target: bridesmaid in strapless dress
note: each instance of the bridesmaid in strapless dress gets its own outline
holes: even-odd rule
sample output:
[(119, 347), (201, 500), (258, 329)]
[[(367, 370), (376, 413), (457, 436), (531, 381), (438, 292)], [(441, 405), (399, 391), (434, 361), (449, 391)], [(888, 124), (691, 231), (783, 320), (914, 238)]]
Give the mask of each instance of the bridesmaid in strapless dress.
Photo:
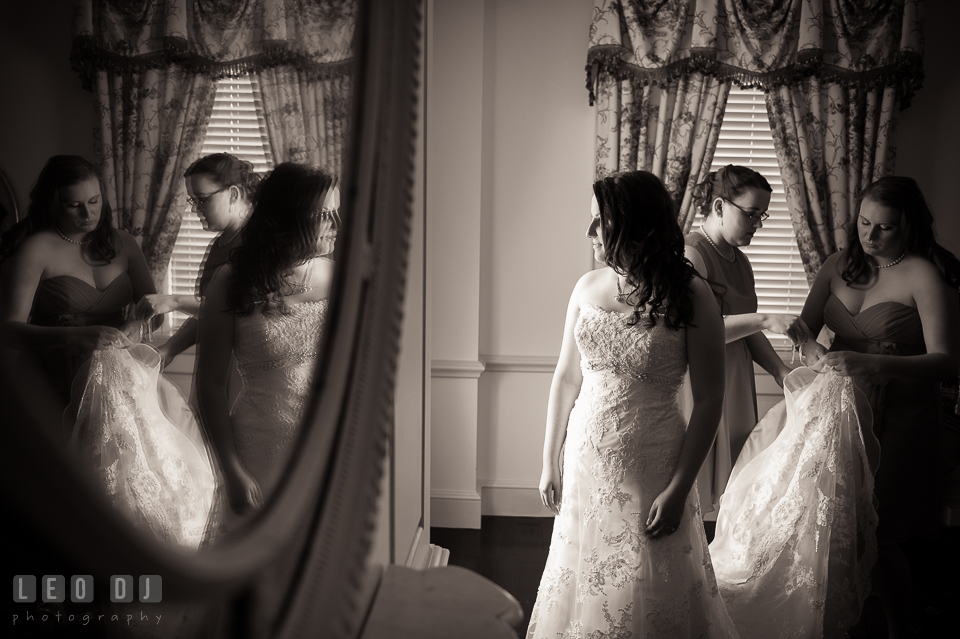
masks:
[(877, 500), (879, 553), (874, 582), (885, 608), (893, 637), (910, 633), (910, 567), (900, 545), (910, 539), (935, 538), (939, 533), (940, 482), (937, 471), (940, 424), (939, 381), (956, 378), (960, 357), (960, 307), (957, 290), (960, 285), (960, 261), (935, 241), (933, 217), (914, 179), (888, 176), (875, 181), (864, 190), (848, 249), (829, 257), (819, 272), (801, 315), (815, 336), (824, 324), (836, 333), (829, 352), (811, 339), (803, 347), (805, 362), (809, 367), (822, 358), (825, 367), (852, 378), (870, 399), (875, 434), (880, 444), (880, 461), (874, 479)]
[(78, 156), (54, 156), (48, 161), (33, 188), (27, 217), (8, 231), (0, 243), (0, 337), (5, 366), (18, 366), (16, 378), (21, 380), (23, 392), (32, 393), (38, 383), (50, 386), (64, 409), (70, 401), (71, 384), (80, 367), (92, 351), (119, 342), (122, 328), (131, 331), (141, 328), (139, 323), (126, 324), (125, 309), (130, 303), (155, 290), (146, 262), (136, 241), (127, 233), (113, 228), (110, 207), (104, 195), (103, 184), (94, 166)]
[[(242, 233), (242, 246), (212, 278), (201, 310), (197, 375), (197, 396), (201, 413), (225, 478), (226, 498), (234, 512), (242, 514), (257, 509), (277, 486), (293, 445), (308, 400), (333, 271), (333, 261), (325, 256), (332, 253), (338, 225), (339, 194), (334, 178), (317, 169), (292, 163), (279, 164), (262, 183), (259, 199)], [(228, 363), (234, 355), (242, 380), (241, 392), (231, 409), (227, 396)], [(230, 525), (214, 524), (213, 537)], [(227, 523), (231, 516), (221, 504), (220, 514)]]

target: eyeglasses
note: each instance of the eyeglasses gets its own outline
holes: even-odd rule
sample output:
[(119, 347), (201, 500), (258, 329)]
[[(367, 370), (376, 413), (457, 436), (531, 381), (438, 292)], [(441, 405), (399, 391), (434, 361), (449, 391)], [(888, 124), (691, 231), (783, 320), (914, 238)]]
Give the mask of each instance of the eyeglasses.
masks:
[(319, 216), (321, 220), (330, 219), (333, 229), (338, 229), (341, 223), (341, 217), (340, 219), (339, 209), (324, 209), (313, 215)]
[(770, 215), (767, 211), (757, 212), (749, 211), (729, 200), (724, 199), (724, 201), (740, 211), (742, 213), (754, 224), (758, 221), (762, 222), (768, 219)]
[(188, 197), (187, 201), (191, 206), (198, 207), (203, 206), (211, 198), (215, 195), (220, 193), (230, 188), (230, 186), (226, 186), (214, 192), (204, 196)]

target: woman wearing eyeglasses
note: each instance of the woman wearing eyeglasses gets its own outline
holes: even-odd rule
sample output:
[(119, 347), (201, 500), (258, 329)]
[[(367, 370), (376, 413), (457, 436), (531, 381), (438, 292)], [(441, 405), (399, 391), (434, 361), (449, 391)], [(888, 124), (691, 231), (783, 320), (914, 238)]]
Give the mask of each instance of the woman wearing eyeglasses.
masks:
[(716, 509), (737, 457), (758, 420), (753, 362), (758, 364), (782, 386), (784, 376), (791, 371), (777, 354), (762, 331), (767, 330), (787, 336), (796, 344), (805, 342), (809, 332), (797, 315), (759, 313), (753, 270), (741, 247), (748, 246), (767, 217), (772, 189), (763, 176), (747, 167), (728, 165), (708, 175), (694, 190), (694, 200), (703, 218), (699, 228), (686, 236), (685, 256), (692, 262), (697, 272), (709, 282), (720, 304), (725, 326), (726, 356), (726, 386), (721, 420), (715, 444), (702, 468), (697, 481), (704, 516)]
[(137, 316), (142, 319), (177, 311), (190, 315), (175, 335), (157, 349), (162, 357), (162, 366), (166, 366), (179, 354), (196, 343), (198, 326), (196, 318), (208, 284), (217, 268), (229, 261), (231, 251), (240, 246), (242, 229), (255, 204), (260, 177), (254, 170), (254, 165), (227, 153), (218, 153), (199, 158), (185, 172), (188, 202), (206, 230), (220, 233), (209, 245), (198, 280), (197, 296), (154, 294), (144, 296), (137, 306)]

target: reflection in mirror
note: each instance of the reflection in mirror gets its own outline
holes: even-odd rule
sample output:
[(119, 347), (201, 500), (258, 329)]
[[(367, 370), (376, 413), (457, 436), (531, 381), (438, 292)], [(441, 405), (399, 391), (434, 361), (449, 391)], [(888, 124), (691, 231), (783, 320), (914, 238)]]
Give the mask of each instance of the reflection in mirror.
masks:
[(177, 549), (195, 549), (238, 529), (263, 506), (281, 482), (307, 406), (334, 277), (335, 242), (341, 227), (338, 184), (348, 143), (357, 7), (353, 0), (312, 4), (282, 0), (264, 0), (235, 6), (200, 2), (201, 11), (184, 11), (179, 0), (150, 3), (133, 17), (129, 6), (85, 0), (77, 4), (72, 58), (101, 118), (96, 129), (97, 165), (75, 155), (50, 158), (31, 193), (29, 216), (3, 236), (0, 288), (2, 362), (27, 398), (40, 386), (54, 390), (64, 420), (51, 428), (56, 438), (74, 451), (113, 504), (143, 530)]

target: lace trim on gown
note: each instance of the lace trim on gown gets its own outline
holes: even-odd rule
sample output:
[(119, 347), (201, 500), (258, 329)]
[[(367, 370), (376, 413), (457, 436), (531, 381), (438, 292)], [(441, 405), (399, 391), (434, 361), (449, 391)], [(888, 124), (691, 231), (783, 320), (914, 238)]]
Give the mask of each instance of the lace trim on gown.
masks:
[(830, 371), (822, 373), (800, 367), (785, 378), (785, 408), (768, 413), (751, 436), (774, 441), (758, 454), (756, 441), (748, 441), (720, 504), (716, 538), (710, 546), (720, 591), (742, 638), (771, 639), (799, 637), (822, 637), (842, 639), (859, 617), (863, 603), (870, 591), (869, 575), (877, 556), (877, 513), (874, 506), (873, 487), (879, 447), (872, 433), (872, 415), (866, 398), (855, 386), (853, 380)]
[(77, 414), (72, 440), (97, 481), (113, 504), (137, 526), (149, 531), (168, 544), (196, 549), (201, 541), (213, 501), (215, 478), (211, 461), (195, 416), (178, 390), (159, 373), (160, 355), (151, 347), (142, 343), (126, 347), (93, 351), (90, 361), (80, 370), (75, 383), (74, 404), (66, 414)]

